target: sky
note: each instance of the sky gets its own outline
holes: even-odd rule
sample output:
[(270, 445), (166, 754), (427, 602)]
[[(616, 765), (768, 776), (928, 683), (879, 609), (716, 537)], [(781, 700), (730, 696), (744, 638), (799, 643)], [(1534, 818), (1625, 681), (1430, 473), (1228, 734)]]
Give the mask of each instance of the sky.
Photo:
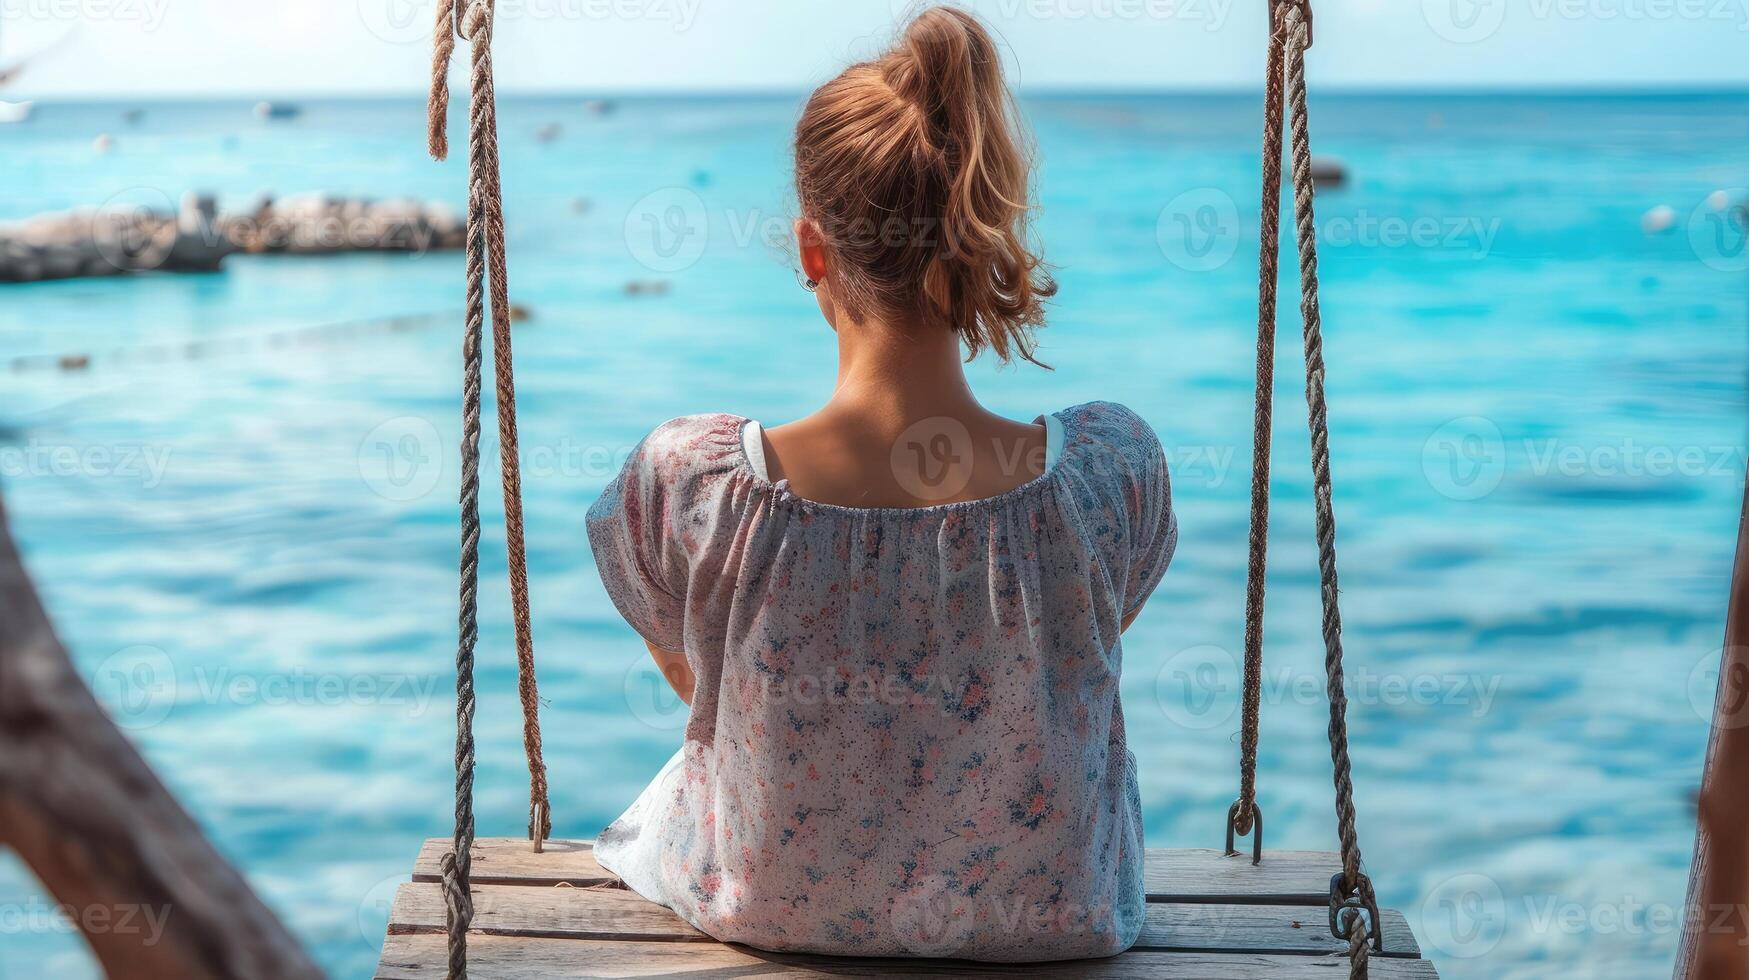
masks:
[[(433, 0), (0, 0), (0, 71), (23, 60), (25, 69), (0, 98), (102, 97), (112, 95), (248, 96), (417, 93), (425, 87)], [(1340, 88), (1747, 87), (1749, 77), (1749, 0), (1315, 0), (1316, 44), (1307, 70), (1316, 83)], [(875, 53), (913, 0), (499, 0), (498, 85), (505, 92), (801, 90), (820, 82), (848, 59)], [(1006, 43), (1024, 91), (1253, 88), (1262, 69), (1264, 0), (959, 0), (985, 18)]]

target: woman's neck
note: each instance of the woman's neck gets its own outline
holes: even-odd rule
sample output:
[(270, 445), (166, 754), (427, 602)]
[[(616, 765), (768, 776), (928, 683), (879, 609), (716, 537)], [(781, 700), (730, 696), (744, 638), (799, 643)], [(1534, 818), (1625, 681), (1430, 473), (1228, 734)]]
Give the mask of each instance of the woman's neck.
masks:
[(834, 394), (822, 412), (851, 413), (882, 425), (905, 426), (923, 417), (940, 416), (967, 418), (984, 413), (965, 377), (958, 332), (942, 327), (892, 325), (871, 320), (839, 331), (839, 369)]
[(1045, 427), (1007, 420), (985, 410), (975, 398), (965, 377), (957, 332), (944, 328), (907, 327), (867, 322), (839, 327), (839, 379), (832, 398), (816, 414), (764, 431), (766, 470), (771, 481), (787, 480), (795, 493), (807, 499), (846, 506), (916, 507), (995, 496), (1044, 472)]

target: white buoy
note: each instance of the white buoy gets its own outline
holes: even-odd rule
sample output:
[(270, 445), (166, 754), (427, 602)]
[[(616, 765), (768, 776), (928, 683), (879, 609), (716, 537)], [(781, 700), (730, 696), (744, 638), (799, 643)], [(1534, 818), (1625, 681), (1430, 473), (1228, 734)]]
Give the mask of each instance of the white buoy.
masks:
[(1674, 227), (1677, 219), (1676, 211), (1668, 205), (1658, 205), (1645, 212), (1641, 219), (1642, 231), (1647, 234), (1658, 234), (1669, 230)]
[(1714, 212), (1724, 212), (1730, 204), (1730, 194), (1726, 190), (1720, 189), (1713, 192), (1706, 198), (1705, 203), (1708, 209)]
[(114, 148), (114, 139), (110, 134), (104, 133), (97, 136), (93, 142), (93, 150), (99, 154), (107, 154)]

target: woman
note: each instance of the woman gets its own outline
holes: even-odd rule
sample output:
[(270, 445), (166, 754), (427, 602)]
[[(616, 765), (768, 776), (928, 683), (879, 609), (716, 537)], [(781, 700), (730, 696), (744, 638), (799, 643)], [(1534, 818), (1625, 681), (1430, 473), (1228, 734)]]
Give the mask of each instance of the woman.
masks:
[(589, 513), (589, 537), (608, 592), (691, 709), (684, 747), (627, 813), (600, 835), (596, 856), (631, 887), (716, 938), (774, 950), (1028, 961), (1113, 955), (1134, 943), (1144, 918), (1142, 819), (1118, 694), (1122, 632), (1163, 575), (1177, 538), (1163, 451), (1147, 424), (1124, 407), (1099, 402), (1016, 423), (983, 410), (966, 384), (960, 350), (1033, 360), (1033, 333), (1055, 288), (1025, 241), (1031, 170), (994, 42), (971, 14), (935, 7), (916, 17), (890, 52), (846, 70), (811, 95), (798, 125), (795, 148), (800, 266), (841, 351), (836, 393), (816, 414), (772, 429), (727, 413), (674, 419), (650, 434)]

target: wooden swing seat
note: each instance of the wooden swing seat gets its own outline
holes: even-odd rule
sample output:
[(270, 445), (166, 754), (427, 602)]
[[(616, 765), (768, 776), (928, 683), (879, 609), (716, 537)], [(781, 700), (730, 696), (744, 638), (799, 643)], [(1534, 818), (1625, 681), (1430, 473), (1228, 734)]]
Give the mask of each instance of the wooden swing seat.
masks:
[[(1075, 978), (1160, 978), (1164, 980), (1227, 980), (1231, 978), (1346, 978), (1349, 967), (1345, 946), (1328, 933), (1328, 887), (1341, 862), (1334, 852), (1268, 851), (1259, 867), (1246, 856), (1225, 857), (1219, 850), (1149, 849), (1145, 865), (1149, 908), (1141, 938), (1132, 950), (1112, 958), (1037, 965), (1008, 965), (937, 959), (874, 959), (774, 953), (717, 942), (694, 929), (669, 910), (626, 889), (594, 860), (591, 842), (551, 840), (536, 854), (527, 839), (477, 839), (471, 871), (475, 912), (468, 944), (470, 975), (484, 979), (683, 976), (696, 977), (966, 976), (1005, 975)], [(449, 839), (426, 840), (412, 877), (396, 894), (377, 976), (381, 980), (431, 980), (447, 974), (445, 915), (439, 867)], [(1376, 980), (1427, 980), (1438, 975), (1424, 959), (1403, 914), (1382, 909), (1386, 953), (1371, 958), (1369, 973)]]

